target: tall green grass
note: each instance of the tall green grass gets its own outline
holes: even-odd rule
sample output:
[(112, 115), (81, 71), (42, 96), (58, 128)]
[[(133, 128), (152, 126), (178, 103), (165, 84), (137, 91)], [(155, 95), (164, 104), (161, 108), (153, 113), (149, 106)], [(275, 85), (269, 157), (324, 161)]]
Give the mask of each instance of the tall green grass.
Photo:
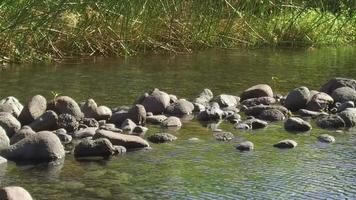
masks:
[(0, 4), (0, 61), (5, 62), (23, 62), (50, 61), (83, 56), (128, 56), (148, 52), (190, 52), (197, 49), (214, 47), (225, 48), (269, 46), (302, 46), (344, 44), (355, 44), (356, 34), (356, 18), (355, 13), (356, 1), (338, 0), (299, 1), (287, 0), (144, 0), (104, 0), (100, 1), (88, 0), (47, 0), (43, 1), (33, 0), (3, 0)]

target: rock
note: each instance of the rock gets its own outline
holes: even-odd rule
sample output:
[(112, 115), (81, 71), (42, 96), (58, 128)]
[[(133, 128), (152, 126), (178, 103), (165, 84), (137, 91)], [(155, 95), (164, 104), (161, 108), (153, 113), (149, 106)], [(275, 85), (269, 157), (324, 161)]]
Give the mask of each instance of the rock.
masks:
[(5, 187), (1, 189), (0, 190), (0, 199), (3, 200), (32, 200), (32, 198), (28, 191), (27, 192), (24, 188), (16, 186), (8, 186), (10, 187)]
[(265, 121), (258, 119), (252, 118), (254, 119), (249, 119), (244, 121), (243, 124), (247, 124), (250, 128), (251, 126), (251, 129), (257, 129), (264, 128), (268, 126), (268, 123)]
[(55, 130), (57, 127), (58, 116), (54, 111), (50, 110), (48, 110), (42, 115), (34, 121), (29, 125), (34, 131), (51, 130)]
[(81, 110), (84, 115), (85, 118), (97, 118), (97, 106), (98, 108), (96, 101), (95, 103), (94, 99), (89, 99), (81, 106), (80, 107)]
[(253, 143), (249, 141), (244, 141), (246, 142), (243, 142), (237, 145), (236, 148), (237, 150), (244, 151), (250, 151), (254, 149), (254, 145)]
[(310, 95), (311, 97), (306, 106), (306, 109), (313, 111), (327, 111), (329, 107), (333, 104), (334, 101), (332, 97), (327, 94), (322, 92), (318, 92), (312, 96)]
[(65, 129), (61, 128), (52, 132), (56, 135), (57, 135), (57, 136), (60, 140), (62, 144), (67, 144), (71, 143), (72, 139), (72, 136), (67, 134), (67, 131)]
[(346, 126), (344, 120), (340, 117), (336, 115), (331, 115), (327, 116), (320, 116), (316, 119), (316, 123), (320, 128), (327, 129), (337, 129), (342, 128)]
[(187, 115), (192, 114), (194, 109), (194, 105), (190, 102), (184, 99), (179, 99), (181, 100), (178, 100), (174, 103), (173, 103), (166, 108), (166, 113), (172, 115), (176, 115), (180, 116), (183, 115)]
[(130, 119), (126, 119), (121, 125), (121, 129), (124, 131), (128, 132), (132, 132), (133, 130), (137, 125)]
[(8, 159), (13, 160), (20, 160), (22, 161), (27, 160), (46, 161), (50, 161), (58, 159), (64, 158), (65, 154), (64, 148), (61, 143), (58, 137), (54, 133), (47, 131), (41, 131), (34, 135), (31, 135), (10, 146), (10, 147), (6, 149), (0, 150), (0, 155)]
[(286, 108), (292, 111), (297, 111), (297, 110), (305, 108), (307, 103), (309, 99), (310, 93), (309, 89), (306, 87), (300, 87), (290, 91), (285, 100), (284, 105)]
[(236, 123), (234, 126), (235, 129), (242, 130), (248, 130), (253, 128), (248, 124), (244, 123), (243, 123)]
[(10, 142), (11, 145), (16, 143), (21, 140), (32, 135), (34, 135), (37, 133), (35, 132), (31, 129), (32, 128), (28, 126), (24, 126), (11, 137)]
[(80, 139), (88, 137), (93, 137), (95, 135), (96, 131), (99, 128), (93, 127), (87, 127), (89, 128), (81, 129), (77, 131), (73, 134), (73, 137), (76, 138)]
[(241, 121), (241, 115), (240, 115), (236, 113), (233, 114), (226, 117), (226, 118), (229, 122), (233, 124), (238, 123)]
[(55, 99), (55, 110), (59, 115), (62, 114), (69, 114), (75, 117), (76, 119), (76, 120), (80, 121), (83, 117), (84, 116), (79, 106), (75, 100), (70, 97), (66, 96), (60, 96)]
[(204, 111), (200, 112), (197, 116), (197, 119), (201, 121), (217, 121), (221, 120), (224, 114), (224, 110), (223, 112), (218, 105), (214, 105), (209, 108), (208, 108)]
[(98, 106), (96, 110), (97, 114), (96, 112), (97, 116), (94, 118), (97, 120), (106, 120), (110, 119), (110, 118), (112, 115), (112, 110), (106, 106), (100, 105), (102, 106)]
[(179, 118), (177, 117), (171, 116), (169, 117), (161, 123), (161, 126), (164, 127), (181, 127), (182, 125), (182, 124)]
[(83, 118), (81, 122), (83, 124), (87, 126), (88, 127), (99, 127), (99, 123), (96, 119), (92, 118)]
[(343, 103), (344, 102), (351, 101), (356, 102), (356, 90), (348, 87), (341, 87), (334, 90), (331, 95), (335, 102), (339, 102)]
[(156, 133), (156, 134), (149, 136), (148, 139), (150, 142), (157, 143), (162, 143), (171, 142), (177, 139), (177, 137), (171, 134), (167, 133)]
[(296, 142), (293, 140), (286, 139), (286, 140), (279, 141), (278, 143), (273, 145), (275, 147), (283, 149), (288, 148), (295, 148), (297, 146), (297, 142)]
[(108, 139), (104, 138), (100, 138), (95, 140), (85, 139), (81, 140), (81, 142), (76, 145), (74, 149), (74, 156), (77, 157), (88, 157), (97, 156), (106, 157), (110, 156), (114, 154), (116, 150), (112, 144)]
[(332, 136), (327, 134), (323, 134), (319, 136), (318, 135), (318, 139), (320, 142), (327, 143), (333, 143), (335, 142), (335, 138)]
[(241, 97), (241, 101), (243, 101), (247, 99), (262, 97), (273, 97), (273, 93), (272, 89), (269, 85), (265, 84), (259, 84), (254, 86), (253, 86), (249, 88), (242, 93), (240, 97)]
[(123, 154), (127, 152), (127, 149), (123, 146), (114, 146), (115, 152), (114, 150), (114, 154)]
[(309, 123), (298, 117), (289, 117), (284, 124), (284, 128), (288, 131), (304, 132), (309, 131), (313, 128), (312, 127)]
[(209, 89), (204, 89), (197, 98), (196, 98), (194, 102), (205, 106), (209, 104), (209, 103), (213, 98), (213, 94), (211, 90)]
[(259, 105), (255, 106), (249, 107), (244, 110), (245, 114), (251, 116), (258, 117), (263, 111), (272, 109), (276, 109), (283, 113), (286, 117), (287, 116), (289, 112), (288, 109), (282, 106), (266, 105)]
[(5, 130), (0, 126), (0, 149), (8, 148), (10, 145), (10, 140), (7, 135)]
[(141, 104), (144, 106), (147, 112), (151, 112), (154, 114), (159, 114), (163, 113), (168, 106), (170, 102), (170, 98), (168, 94), (164, 92), (157, 89), (154, 89), (154, 90), (151, 94), (144, 97)]
[(322, 92), (324, 92), (330, 95), (336, 89), (342, 87), (348, 87), (353, 89), (356, 90), (356, 80), (352, 79), (342, 78), (333, 78), (323, 85), (320, 90)]
[(7, 159), (4, 158), (0, 156), (0, 165), (6, 164), (7, 163)]
[(170, 102), (171, 104), (177, 102), (178, 100), (177, 96), (172, 94), (169, 94), (170, 100)]
[(120, 129), (115, 126), (115, 124), (108, 123), (104, 125), (99, 127), (101, 129), (110, 131), (114, 132), (121, 133), (124, 131)]
[(196, 138), (192, 137), (194, 138), (189, 138), (188, 141), (193, 142), (197, 142), (201, 140), (198, 138)]
[(61, 114), (58, 116), (57, 127), (60, 128), (64, 128), (67, 132), (72, 133), (78, 130), (79, 124), (79, 123), (74, 116), (70, 114), (64, 113), (65, 114)]
[(94, 136), (93, 135), (93, 139), (104, 138), (106, 138), (110, 140), (113, 145), (118, 145), (123, 146), (128, 149), (133, 148), (140, 148), (149, 147), (149, 145), (147, 141), (137, 136), (131, 135), (127, 135), (110, 131), (104, 130), (99, 130), (101, 129), (97, 130)]
[(131, 134), (134, 135), (141, 136), (141, 137), (145, 135), (145, 134), (148, 130), (148, 128), (141, 126), (136, 126), (133, 130)]
[(19, 121), (11, 114), (7, 112), (0, 112), (0, 125), (5, 131), (8, 136), (8, 137), (12, 137), (13, 134), (18, 131), (21, 127), (21, 125)]
[(153, 116), (149, 116), (146, 118), (146, 122), (152, 124), (160, 124), (165, 120), (168, 118), (164, 115), (155, 115)]
[(193, 112), (201, 112), (206, 110), (204, 109), (206, 109), (204, 105), (197, 103), (193, 103), (194, 107)]
[(10, 96), (10, 97), (5, 98), (1, 100), (0, 101), (0, 112), (6, 112), (11, 114), (17, 118), (20, 114), (23, 108), (23, 105), (14, 97)]
[(128, 118), (132, 120), (135, 123), (139, 125), (145, 125), (146, 121), (146, 111), (144, 106), (139, 104), (137, 104), (132, 107), (132, 108), (129, 109), (128, 114)]
[(285, 115), (280, 111), (277, 109), (270, 109), (266, 110), (263, 110), (257, 118), (260, 119), (267, 121), (283, 121), (285, 119)]
[(47, 102), (46, 98), (41, 95), (36, 95), (32, 97), (22, 110), (22, 111), (19, 116), (19, 121), (20, 121), (22, 125), (27, 125), (29, 124), (39, 117), (46, 111), (47, 107)]
[(339, 116), (344, 120), (346, 128), (347, 127), (352, 127), (356, 126), (356, 108), (348, 108), (343, 111), (337, 114)]
[(122, 126), (121, 125), (125, 120), (129, 118), (129, 115), (127, 111), (119, 111), (117, 112), (116, 112), (110, 117), (109, 122), (112, 123), (113, 123), (118, 126)]
[(226, 107), (235, 107), (237, 106), (239, 101), (240, 101), (240, 98), (237, 96), (230, 95), (224, 94), (220, 94), (222, 95), (217, 96), (215, 100), (219, 105), (221, 108)]
[(337, 108), (337, 112), (341, 112), (348, 108), (353, 108), (355, 107), (355, 103), (352, 101), (348, 101), (341, 103)]
[(228, 141), (233, 139), (234, 137), (234, 135), (230, 132), (223, 132), (217, 131), (219, 132), (214, 132), (213, 135), (216, 140), (223, 141)]
[(297, 114), (302, 117), (317, 117), (323, 115), (328, 115), (328, 113), (324, 112), (312, 111), (304, 109), (299, 109), (301, 110), (298, 110)]
[(247, 99), (241, 102), (241, 104), (246, 106), (249, 107), (258, 105), (262, 104), (265, 105), (269, 105), (274, 104), (276, 103), (276, 99), (272, 97), (266, 96), (267, 97), (263, 97), (253, 98)]

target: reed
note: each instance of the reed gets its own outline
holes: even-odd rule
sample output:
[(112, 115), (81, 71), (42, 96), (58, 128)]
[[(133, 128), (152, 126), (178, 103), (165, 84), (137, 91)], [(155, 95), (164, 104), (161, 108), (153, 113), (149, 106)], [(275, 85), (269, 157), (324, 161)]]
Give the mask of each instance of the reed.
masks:
[(113, 0), (96, 1), (92, 0), (81, 1), (77, 0), (48, 0), (44, 1), (30, 0), (3, 0), (0, 4), (0, 62), (33, 62), (56, 61), (68, 58), (92, 56), (129, 56), (142, 53), (166, 52), (171, 53), (190, 52), (194, 50), (205, 48), (230, 48), (272, 46), (310, 46), (355, 44), (356, 30), (355, 1), (338, 1), (320, 0), (316, 1), (270, 0), (253, 0), (249, 1), (233, 0), (124, 0), (117, 1)]

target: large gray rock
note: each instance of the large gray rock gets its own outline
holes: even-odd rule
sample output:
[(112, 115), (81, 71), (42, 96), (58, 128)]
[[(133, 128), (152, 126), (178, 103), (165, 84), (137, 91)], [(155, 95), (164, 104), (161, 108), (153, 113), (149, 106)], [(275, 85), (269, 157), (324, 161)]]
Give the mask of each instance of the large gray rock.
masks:
[(285, 118), (285, 116), (280, 110), (276, 109), (270, 109), (266, 110), (263, 110), (257, 118), (260, 119), (267, 121), (283, 121)]
[(177, 117), (171, 116), (169, 117), (161, 123), (161, 126), (164, 127), (181, 127), (182, 125), (182, 124), (179, 118)]
[(105, 106), (98, 106), (96, 102), (92, 99), (88, 99), (84, 104), (80, 106), (81, 110), (86, 118), (93, 118), (97, 120), (105, 120), (109, 119), (112, 115), (112, 113), (111, 109)]
[(128, 149), (133, 148), (140, 148), (149, 147), (149, 143), (145, 140), (140, 137), (132, 135), (127, 135), (110, 131), (104, 130), (97, 130), (95, 135), (93, 137), (94, 140), (100, 138), (108, 138), (113, 145), (118, 145), (123, 146)]
[(37, 133), (35, 132), (30, 128), (32, 127), (27, 126), (23, 126), (20, 130), (15, 133), (10, 139), (10, 143), (11, 145), (16, 143), (21, 140), (32, 135), (34, 135)]
[(80, 108), (76, 101), (70, 97), (66, 96), (60, 96), (55, 99), (55, 111), (59, 114), (68, 114), (72, 115), (79, 121), (84, 117), (83, 113), (82, 113)]
[(164, 112), (167, 107), (168, 107), (170, 102), (170, 98), (168, 94), (164, 92), (157, 89), (154, 89), (152, 93), (148, 95), (147, 96), (146, 94), (141, 103), (145, 108), (147, 112), (151, 112), (154, 114), (160, 114)]
[(221, 120), (224, 114), (224, 110), (223, 112), (218, 105), (214, 105), (201, 112), (197, 115), (197, 119), (201, 121), (216, 121)]
[(344, 102), (351, 101), (356, 102), (356, 90), (348, 87), (341, 87), (334, 90), (331, 95), (335, 102), (339, 102), (343, 103)]
[(5, 187), (1, 189), (0, 190), (0, 199), (3, 200), (32, 200), (32, 198), (28, 191), (27, 192), (24, 188), (16, 186), (8, 186), (10, 187)]
[(171, 134), (167, 133), (157, 133), (148, 137), (148, 140), (153, 143), (162, 143), (171, 142), (177, 139), (177, 137)]
[(21, 124), (11, 113), (5, 112), (0, 112), (0, 126), (5, 130), (7, 135), (10, 137), (21, 128)]
[(244, 141), (246, 142), (243, 142), (237, 145), (236, 148), (237, 150), (244, 151), (250, 151), (254, 149), (254, 145), (253, 143), (249, 141)]
[(73, 138), (71, 135), (67, 134), (67, 131), (65, 129), (61, 128), (59, 129), (58, 129), (52, 132), (60, 139), (60, 140), (62, 144), (67, 144), (71, 143), (71, 142)]
[(327, 116), (321, 116), (316, 119), (316, 123), (320, 128), (327, 129), (335, 129), (344, 128), (346, 126), (345, 122), (340, 116), (336, 115), (331, 115)]
[(128, 132), (132, 132), (133, 130), (137, 125), (130, 119), (126, 119), (121, 125), (121, 129), (124, 131)]
[(342, 78), (333, 78), (323, 85), (320, 90), (322, 92), (324, 92), (330, 95), (336, 89), (342, 87), (348, 87), (353, 89), (356, 90), (356, 80), (352, 79)]
[(197, 98), (196, 98), (194, 102), (205, 106), (209, 104), (209, 103), (213, 98), (213, 94), (211, 90), (209, 89), (204, 89)]
[(148, 128), (146, 127), (141, 126), (137, 126), (132, 130), (133, 131), (129, 134), (138, 136), (143, 137), (148, 130)]
[(317, 93), (312, 96), (311, 97), (306, 106), (306, 109), (313, 111), (327, 111), (329, 107), (333, 104), (334, 101), (332, 97), (325, 93), (321, 92), (319, 93)]
[(139, 104), (137, 104), (128, 110), (128, 118), (132, 120), (135, 124), (141, 125), (145, 125), (146, 121), (146, 110), (144, 106)]
[(58, 116), (54, 111), (50, 110), (48, 110), (42, 115), (34, 121), (29, 125), (34, 131), (50, 130), (54, 130), (58, 128), (57, 127)]
[(179, 115), (177, 116), (183, 115), (187, 115), (192, 114), (194, 109), (194, 105), (190, 102), (184, 99), (180, 99), (173, 103), (166, 108), (166, 113), (172, 115)]
[(272, 97), (266, 96), (268, 97), (263, 97), (253, 98), (247, 99), (241, 102), (241, 104), (247, 106), (247, 107), (259, 105), (261, 104), (266, 105), (270, 105), (276, 103), (276, 99)]
[(302, 117), (317, 117), (323, 115), (328, 115), (328, 113), (321, 111), (313, 111), (305, 109), (301, 109), (299, 110), (298, 110), (297, 114)]
[(19, 102), (17, 98), (11, 96), (0, 100), (0, 112), (7, 112), (17, 117), (19, 116), (23, 108), (23, 105)]
[(65, 154), (64, 148), (61, 143), (58, 137), (54, 133), (47, 131), (43, 131), (33, 135), (29, 136), (12, 145), (6, 149), (0, 150), (0, 155), (10, 160), (27, 160), (46, 161), (50, 161), (58, 159), (64, 158)]
[(75, 132), (73, 135), (74, 138), (78, 138), (79, 139), (89, 137), (93, 137), (95, 135), (96, 131), (99, 128), (93, 127), (89, 127), (87, 128), (81, 129)]
[(96, 156), (107, 157), (113, 155), (115, 151), (115, 149), (111, 142), (108, 139), (104, 138), (98, 138), (100, 139), (93, 140), (89, 139), (85, 139), (81, 140), (81, 142), (76, 145), (74, 149), (74, 156), (77, 157), (89, 157)]
[(284, 124), (284, 128), (288, 131), (304, 132), (308, 131), (312, 129), (312, 127), (309, 123), (298, 117), (289, 117)]
[(305, 108), (310, 96), (310, 92), (308, 88), (306, 87), (299, 87), (289, 92), (284, 102), (284, 106), (288, 109), (292, 111), (297, 111), (297, 110)]
[(155, 125), (160, 124), (163, 122), (163, 121), (167, 119), (167, 116), (163, 115), (155, 115), (151, 116), (146, 116), (148, 117), (146, 119), (147, 123), (153, 124), (157, 124)]
[(218, 96), (215, 99), (215, 100), (219, 105), (221, 108), (228, 107), (236, 107), (238, 104), (240, 100), (241, 99), (237, 96), (230, 95), (226, 94), (222, 94)]
[(27, 125), (29, 124), (39, 117), (46, 111), (47, 107), (47, 102), (46, 98), (41, 95), (36, 95), (32, 97), (22, 110), (22, 111), (19, 117), (19, 121), (23, 124), (21, 125)]
[(290, 148), (295, 148), (297, 146), (297, 142), (296, 142), (293, 140), (285, 139), (287, 140), (284, 140), (280, 141), (272, 146), (283, 149)]
[(76, 118), (72, 115), (67, 113), (63, 113), (58, 116), (57, 126), (58, 128), (62, 128), (66, 130), (67, 132), (71, 133), (75, 132), (78, 128), (79, 127), (79, 123)]
[(125, 120), (129, 118), (129, 115), (127, 111), (121, 110), (116, 112), (110, 117), (109, 122), (114, 124), (118, 126), (122, 126), (121, 125)]
[(266, 110), (272, 110), (276, 109), (283, 113), (286, 117), (287, 116), (289, 112), (288, 109), (283, 106), (271, 105), (259, 105), (255, 106), (249, 107), (248, 108), (244, 110), (245, 114), (251, 116), (258, 117), (263, 112)]
[(272, 89), (269, 85), (265, 84), (260, 84), (253, 86), (247, 89), (240, 95), (241, 101), (243, 101), (247, 99), (262, 97), (273, 97), (273, 93)]
[(356, 108), (348, 108), (343, 111), (337, 114), (339, 116), (344, 120), (346, 127), (352, 127), (356, 126)]
[(98, 106), (96, 110), (97, 111), (97, 115), (95, 119), (98, 120), (105, 120), (109, 119), (112, 115), (112, 111), (109, 107), (102, 105), (100, 106)]
[(0, 126), (0, 149), (8, 148), (10, 145), (10, 141), (4, 129)]

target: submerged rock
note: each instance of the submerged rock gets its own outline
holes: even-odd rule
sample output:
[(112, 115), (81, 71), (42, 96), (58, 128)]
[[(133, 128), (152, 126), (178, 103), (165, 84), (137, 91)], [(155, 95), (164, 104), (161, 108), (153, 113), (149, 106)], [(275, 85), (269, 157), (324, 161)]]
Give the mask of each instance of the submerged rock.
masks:
[(177, 139), (177, 137), (171, 134), (167, 133), (156, 133), (156, 134), (149, 136), (148, 139), (150, 142), (157, 143), (162, 143), (171, 142)]
[(284, 124), (284, 128), (288, 131), (293, 131), (304, 132), (309, 131), (313, 128), (312, 127), (309, 123), (298, 117), (291, 117), (287, 119), (287, 120)]
[(318, 139), (320, 142), (329, 143), (333, 143), (335, 142), (335, 138), (332, 136), (327, 134), (323, 134), (319, 136), (318, 135)]
[(39, 117), (46, 111), (47, 107), (47, 102), (46, 98), (41, 95), (36, 95), (32, 97), (22, 110), (21, 114), (19, 116), (19, 120), (23, 125), (27, 125), (29, 124)]
[(283, 149), (288, 148), (295, 148), (297, 146), (297, 142), (296, 142), (293, 140), (286, 139), (286, 140), (279, 141), (278, 143), (273, 145), (275, 147)]
[(24, 188), (16, 186), (8, 186), (10, 187), (5, 187), (1, 189), (0, 190), (0, 199), (3, 200), (32, 200), (32, 198), (29, 192), (24, 189)]
[(240, 97), (241, 97), (241, 101), (243, 101), (247, 99), (263, 97), (273, 97), (273, 93), (272, 89), (269, 85), (265, 84), (259, 84), (254, 86), (253, 86), (247, 89), (242, 93)]
[(254, 145), (253, 143), (249, 141), (244, 141), (246, 142), (243, 142), (237, 145), (236, 148), (237, 150), (244, 151), (250, 151), (254, 149)]

